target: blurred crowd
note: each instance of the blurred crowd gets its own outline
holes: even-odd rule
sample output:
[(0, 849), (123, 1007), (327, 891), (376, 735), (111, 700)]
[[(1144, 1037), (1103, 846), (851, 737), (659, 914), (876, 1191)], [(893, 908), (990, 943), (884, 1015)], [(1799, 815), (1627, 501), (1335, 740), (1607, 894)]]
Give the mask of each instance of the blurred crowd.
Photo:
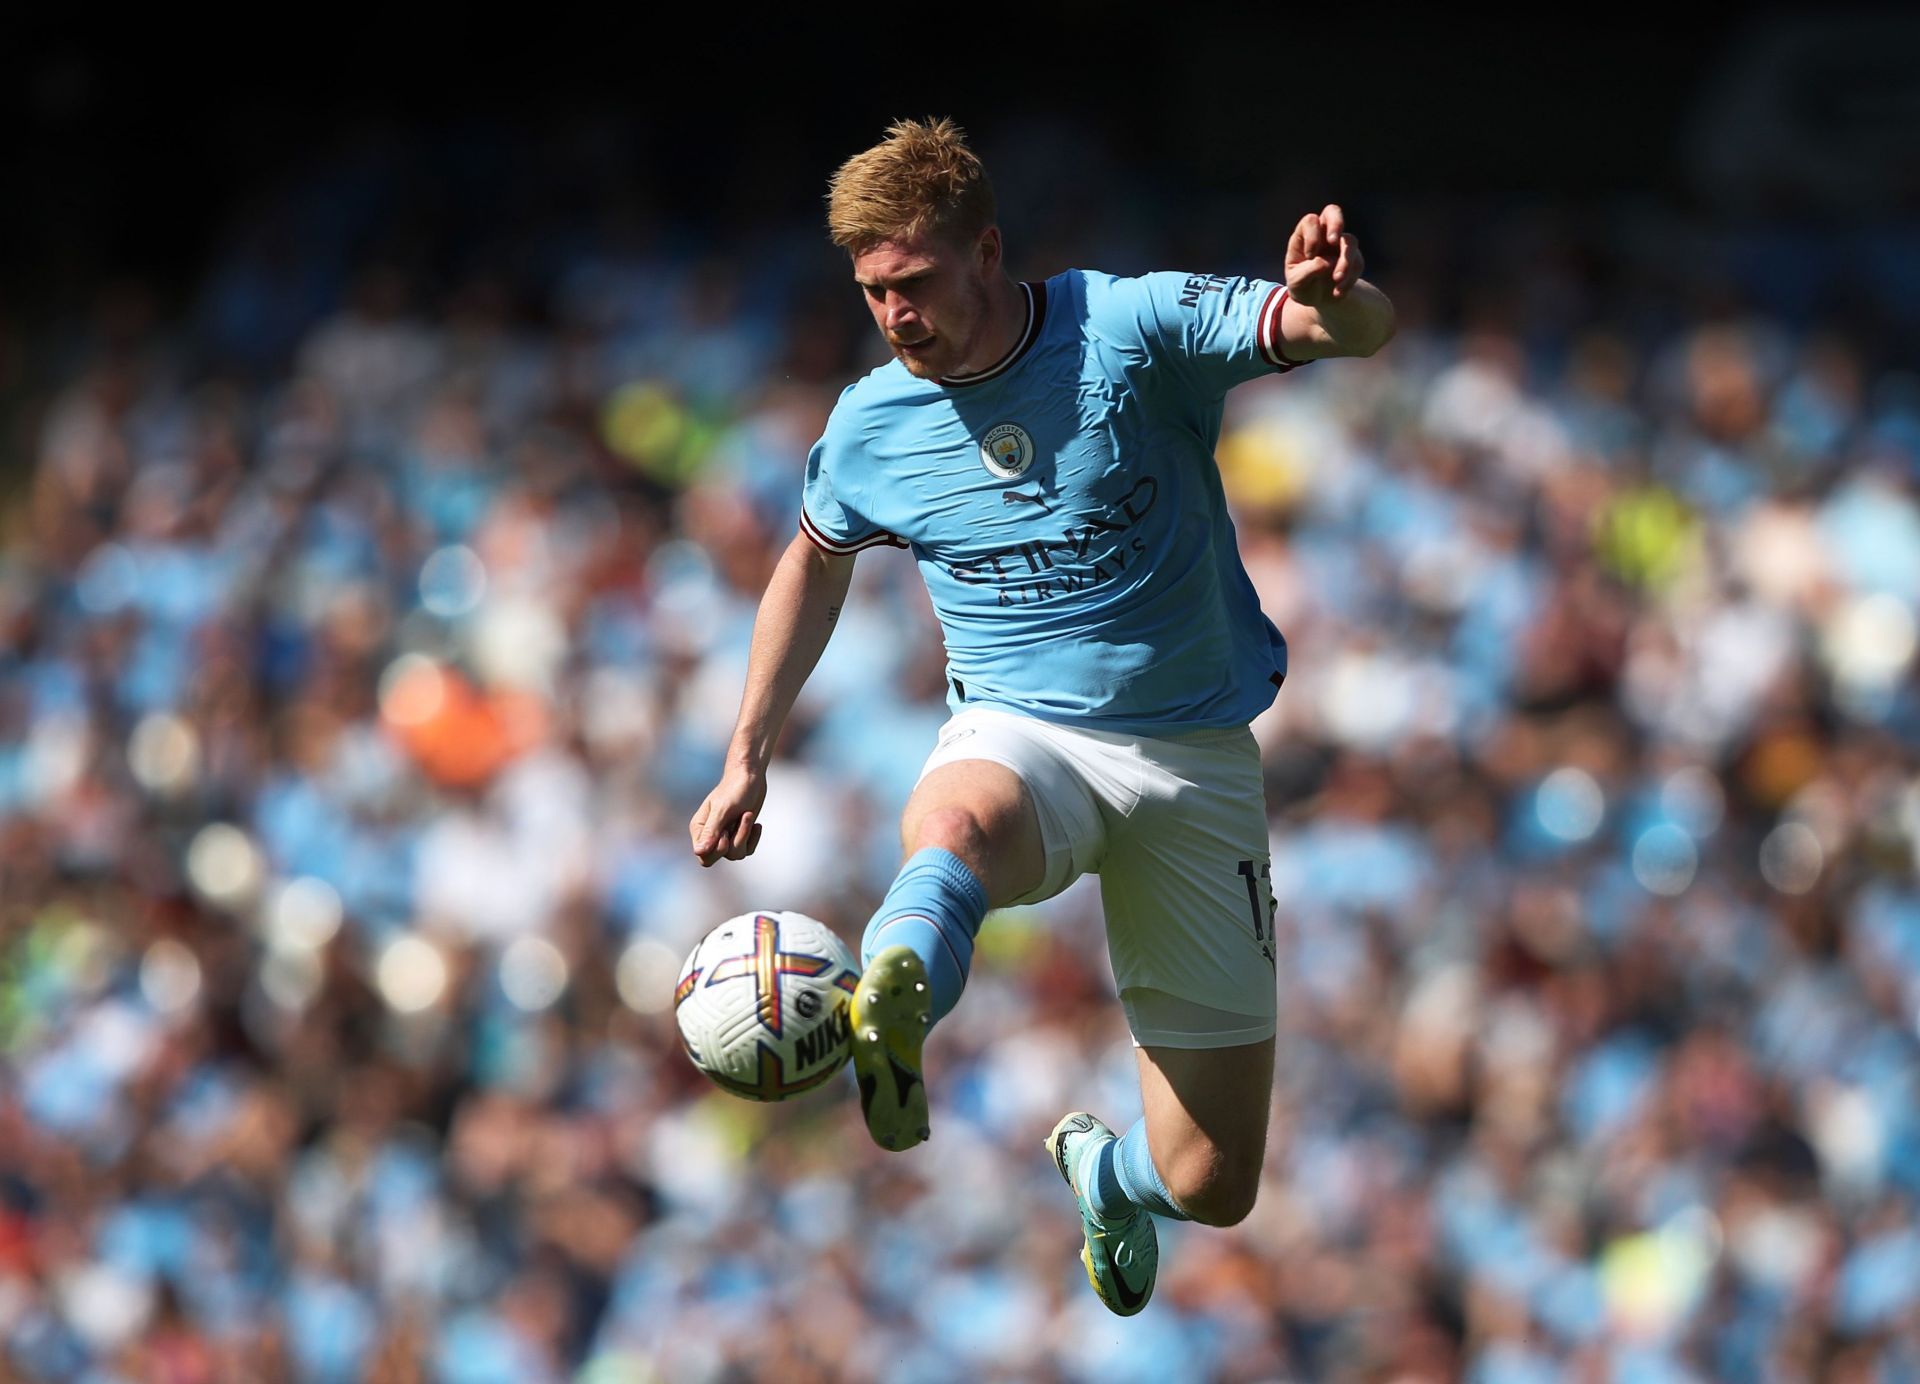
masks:
[[(1374, 361), (1324, 363), (1236, 391), (1219, 451), (1247, 567), (1293, 650), (1288, 686), (1261, 721), (1280, 912), (1280, 1052), (1265, 1184), (1252, 1218), (1230, 1231), (1164, 1224), (1160, 1291), (1144, 1316), (1112, 1319), (1084, 1284), (1076, 1213), (1040, 1143), (1060, 1113), (1083, 1105), (1122, 1127), (1139, 1112), (1132, 1055), (1106, 966), (1096, 883), (987, 921), (969, 993), (929, 1047), (935, 1138), (907, 1156), (871, 1147), (847, 1083), (775, 1108), (723, 1096), (687, 1064), (668, 1012), (679, 960), (718, 921), (756, 906), (801, 909), (855, 941), (897, 863), (896, 817), (946, 711), (939, 635), (908, 554), (863, 555), (844, 618), (785, 735), (754, 858), (702, 872), (684, 824), (720, 770), (759, 594), (797, 519), (802, 461), (842, 386), (881, 357), (807, 206), (727, 243), (585, 233), (446, 283), (379, 260), (341, 273), (267, 223), (223, 250), (184, 309), (116, 296), (62, 346), (6, 520), (0, 610), (0, 1358), (21, 1378), (122, 1382), (965, 1381), (1889, 1380), (1920, 1377), (1920, 770), (1913, 670), (1920, 606), (1920, 387), (1897, 322), (1809, 291), (1793, 236), (1757, 231), (1693, 244), (1720, 272), (1683, 293), (1647, 258), (1587, 263), (1552, 215), (1512, 221), (1491, 264), (1446, 217), (1351, 218), (1401, 316), (1401, 335)], [(1117, 184), (1079, 218), (1015, 222), (1014, 268), (1279, 272), (1258, 228), (1166, 227)]]

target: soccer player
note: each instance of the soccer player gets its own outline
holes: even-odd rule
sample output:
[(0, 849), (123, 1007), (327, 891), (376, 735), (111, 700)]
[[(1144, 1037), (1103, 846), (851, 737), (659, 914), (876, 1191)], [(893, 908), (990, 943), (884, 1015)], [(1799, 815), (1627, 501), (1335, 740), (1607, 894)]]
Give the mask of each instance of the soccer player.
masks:
[(1250, 1212), (1264, 1156), (1276, 1030), (1273, 912), (1261, 762), (1248, 723), (1271, 703), (1286, 670), (1286, 642), (1262, 613), (1239, 556), (1214, 457), (1227, 389), (1323, 357), (1372, 355), (1394, 332), (1392, 305), (1362, 277), (1363, 259), (1338, 205), (1303, 216), (1290, 232), (1281, 281), (1173, 272), (1126, 279), (1079, 269), (1030, 283), (1007, 276), (991, 183), (957, 127), (943, 121), (894, 123), (883, 142), (845, 162), (830, 181), (828, 225), (894, 358), (844, 391), (806, 465), (800, 531), (780, 560), (758, 612), (741, 710), (721, 781), (690, 820), (691, 847), (704, 866), (754, 851), (772, 746), (838, 617), (858, 551), (885, 543), (912, 550), (945, 634), (952, 712), (902, 815), (903, 866), (863, 935), (863, 976), (852, 1002), (853, 1056), (868, 1131), (883, 1148), (902, 1150), (929, 1137), (921, 1048), (927, 1032), (960, 998), (981, 919), (992, 908), (1049, 899), (1088, 871), (1100, 876), (1113, 972), (1137, 1050), (1145, 1116), (1121, 1136), (1084, 1111), (1064, 1116), (1046, 1142), (1082, 1213), (1088, 1278), (1107, 1307), (1124, 1316), (1145, 1306), (1158, 1264), (1153, 1215), (1229, 1226)]

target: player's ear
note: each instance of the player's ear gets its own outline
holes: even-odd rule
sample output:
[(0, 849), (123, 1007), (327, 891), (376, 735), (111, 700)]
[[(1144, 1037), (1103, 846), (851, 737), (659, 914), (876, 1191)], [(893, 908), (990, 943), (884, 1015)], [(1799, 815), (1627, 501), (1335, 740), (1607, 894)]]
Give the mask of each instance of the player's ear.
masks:
[(982, 233), (976, 245), (977, 264), (982, 273), (989, 276), (1000, 268), (1002, 254), (1002, 245), (1000, 232), (997, 226), (989, 226)]

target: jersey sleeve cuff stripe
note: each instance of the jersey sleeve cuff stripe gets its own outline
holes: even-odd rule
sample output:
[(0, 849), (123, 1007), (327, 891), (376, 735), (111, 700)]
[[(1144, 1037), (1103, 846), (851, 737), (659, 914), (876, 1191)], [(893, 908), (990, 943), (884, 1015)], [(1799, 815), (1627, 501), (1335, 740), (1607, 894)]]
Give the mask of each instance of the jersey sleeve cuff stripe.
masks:
[(1280, 334), (1282, 311), (1289, 292), (1285, 285), (1279, 285), (1271, 291), (1259, 314), (1256, 336), (1258, 347), (1264, 360), (1277, 371), (1283, 373), (1306, 363), (1287, 360), (1281, 351), (1281, 338)]
[(872, 535), (852, 541), (843, 541), (829, 536), (811, 521), (803, 509), (800, 516), (801, 531), (819, 548), (836, 555), (847, 555), (875, 546), (888, 545), (905, 548), (907, 544), (895, 535), (885, 531), (878, 531)]

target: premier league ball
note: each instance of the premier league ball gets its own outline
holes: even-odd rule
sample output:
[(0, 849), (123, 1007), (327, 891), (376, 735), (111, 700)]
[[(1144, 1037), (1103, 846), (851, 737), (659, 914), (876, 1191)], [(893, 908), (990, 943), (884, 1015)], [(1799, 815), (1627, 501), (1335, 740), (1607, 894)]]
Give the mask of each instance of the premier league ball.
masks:
[(848, 1006), (861, 974), (855, 959), (835, 933), (820, 921), (792, 912), (754, 912), (722, 922), (695, 947), (683, 967), (675, 991), (675, 1017), (692, 1063), (726, 1091), (756, 1101), (780, 1101), (822, 1085), (842, 1067), (850, 1053)]

